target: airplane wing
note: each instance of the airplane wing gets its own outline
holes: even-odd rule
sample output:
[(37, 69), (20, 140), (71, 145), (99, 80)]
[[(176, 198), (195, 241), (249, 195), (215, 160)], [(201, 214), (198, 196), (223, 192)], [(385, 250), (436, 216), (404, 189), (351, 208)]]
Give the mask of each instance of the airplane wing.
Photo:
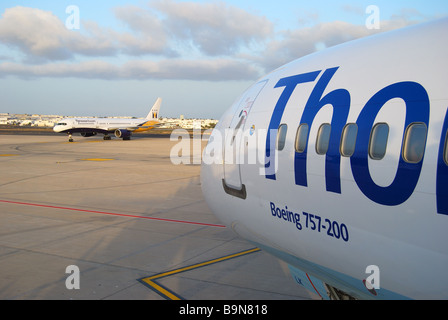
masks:
[(124, 128), (114, 127), (108, 127), (103, 129), (105, 130), (103, 131), (106, 131), (110, 133), (112, 133), (118, 129), (122, 129)]

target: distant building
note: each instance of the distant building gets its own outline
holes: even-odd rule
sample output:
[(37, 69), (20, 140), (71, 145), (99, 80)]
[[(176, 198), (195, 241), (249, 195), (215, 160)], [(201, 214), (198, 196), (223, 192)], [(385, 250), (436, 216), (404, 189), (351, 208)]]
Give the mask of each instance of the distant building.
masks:
[(14, 116), (8, 115), (10, 116), (1, 116), (0, 119), (0, 125), (5, 125), (18, 124), (18, 119)]

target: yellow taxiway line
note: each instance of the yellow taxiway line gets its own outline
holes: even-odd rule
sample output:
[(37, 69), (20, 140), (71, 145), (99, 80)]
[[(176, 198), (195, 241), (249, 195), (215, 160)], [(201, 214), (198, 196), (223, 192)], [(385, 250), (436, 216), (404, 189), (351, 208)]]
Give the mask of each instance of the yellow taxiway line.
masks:
[(156, 282), (156, 280), (177, 274), (199, 268), (211, 265), (216, 263), (221, 262), (246, 255), (256, 252), (260, 251), (259, 247), (248, 250), (219, 258), (189, 266), (161, 273), (153, 276), (140, 279), (138, 280), (160, 295), (170, 300), (183, 300), (183, 298), (178, 295), (170, 290), (162, 286)]
[(116, 159), (110, 159), (94, 158), (91, 158), (87, 159), (80, 159), (83, 161), (112, 161)]

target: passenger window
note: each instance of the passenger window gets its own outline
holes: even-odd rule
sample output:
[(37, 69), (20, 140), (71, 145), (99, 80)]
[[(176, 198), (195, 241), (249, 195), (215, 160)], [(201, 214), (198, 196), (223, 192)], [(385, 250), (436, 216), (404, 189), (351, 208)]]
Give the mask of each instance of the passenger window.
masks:
[(444, 160), (446, 165), (448, 165), (448, 131), (445, 138), (444, 153)]
[(331, 125), (327, 123), (328, 124), (322, 124), (319, 129), (316, 144), (316, 152), (321, 155), (325, 155), (327, 151), (329, 146), (329, 142), (331, 130)]
[(358, 127), (357, 124), (353, 123), (351, 124), (347, 124), (344, 128), (341, 139), (341, 155), (346, 157), (350, 157), (354, 154), (357, 136), (358, 131)]
[(369, 155), (372, 159), (376, 160), (380, 160), (384, 157), (386, 153), (388, 137), (389, 133), (389, 126), (385, 123), (377, 123), (373, 128), (371, 133), (369, 149)]
[(284, 149), (286, 138), (287, 129), (287, 125), (285, 124), (281, 124), (278, 129), (277, 142), (277, 150), (281, 151), (282, 150)]
[(309, 128), (308, 124), (300, 124), (300, 125), (297, 130), (296, 138), (295, 143), (295, 148), (296, 152), (301, 153), (305, 152), (308, 136)]
[(403, 157), (406, 162), (413, 163), (418, 163), (422, 160), (424, 153), (426, 143), (427, 131), (427, 126), (423, 123), (413, 123), (408, 126), (406, 131), (403, 146)]

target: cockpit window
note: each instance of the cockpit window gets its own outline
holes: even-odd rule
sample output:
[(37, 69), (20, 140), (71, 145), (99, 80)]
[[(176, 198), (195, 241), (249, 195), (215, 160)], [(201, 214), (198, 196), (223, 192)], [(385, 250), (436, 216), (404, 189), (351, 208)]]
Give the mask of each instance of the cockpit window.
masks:
[(66, 123), (57, 123), (56, 126), (65, 126), (68, 124)]

